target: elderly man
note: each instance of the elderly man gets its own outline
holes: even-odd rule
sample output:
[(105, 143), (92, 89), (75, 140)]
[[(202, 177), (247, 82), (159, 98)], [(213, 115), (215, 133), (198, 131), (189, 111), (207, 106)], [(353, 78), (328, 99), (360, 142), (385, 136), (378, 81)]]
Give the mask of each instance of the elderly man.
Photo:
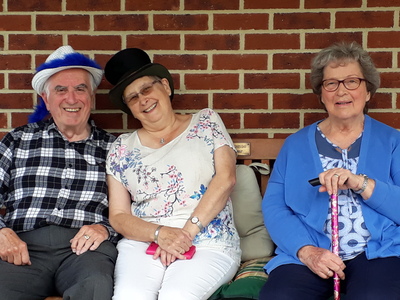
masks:
[(6, 214), (0, 220), (0, 299), (14, 300), (21, 299), (42, 299), (50, 295), (59, 294), (65, 299), (79, 299), (90, 300), (111, 299), (113, 291), (113, 277), (114, 265), (117, 254), (114, 244), (117, 239), (117, 234), (108, 223), (108, 205), (105, 166), (106, 153), (115, 138), (110, 134), (96, 127), (93, 121), (89, 120), (95, 97), (95, 91), (101, 80), (103, 72), (96, 62), (75, 51), (69, 46), (63, 46), (50, 55), (44, 64), (39, 67), (32, 81), (32, 86), (42, 98), (44, 105), (38, 107), (35, 116), (44, 109), (45, 113), (40, 115), (40, 119), (49, 112), (52, 118), (32, 123), (15, 129), (4, 137), (0, 144), (0, 205), (6, 206)]

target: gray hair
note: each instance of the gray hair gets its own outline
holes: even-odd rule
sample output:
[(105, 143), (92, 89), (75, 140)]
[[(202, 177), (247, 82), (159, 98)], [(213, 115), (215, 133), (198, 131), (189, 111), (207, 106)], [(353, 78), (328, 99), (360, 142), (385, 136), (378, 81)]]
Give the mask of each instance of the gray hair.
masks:
[[(370, 56), (358, 43), (354, 42), (349, 43), (343, 42), (334, 44), (320, 51), (312, 61), (311, 68), (311, 73), (310, 80), (313, 91), (319, 98), (321, 101), (322, 85), (324, 68), (328, 65), (333, 62), (341, 63), (354, 62), (354, 61), (360, 63), (361, 71), (366, 82), (367, 91), (373, 96), (380, 85), (380, 76)], [(367, 112), (367, 101), (365, 112)]]

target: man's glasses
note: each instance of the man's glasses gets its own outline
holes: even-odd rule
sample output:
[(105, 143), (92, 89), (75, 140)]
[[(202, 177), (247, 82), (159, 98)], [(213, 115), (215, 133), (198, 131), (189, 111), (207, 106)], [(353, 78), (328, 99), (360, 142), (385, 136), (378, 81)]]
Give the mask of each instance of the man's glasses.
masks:
[(154, 81), (144, 86), (138, 93), (132, 94), (131, 94), (126, 97), (123, 96), (123, 102), (126, 104), (133, 102), (132, 103), (136, 102), (139, 98), (140, 95), (146, 96), (153, 92), (154, 85), (161, 82), (161, 80), (154, 80)]
[(360, 85), (362, 81), (366, 81), (365, 79), (361, 78), (354, 77), (352, 78), (347, 78), (343, 80), (328, 79), (323, 81), (322, 80), (322, 85), (325, 90), (331, 92), (336, 91), (341, 83), (343, 83), (344, 87), (349, 90), (353, 90), (357, 89)]

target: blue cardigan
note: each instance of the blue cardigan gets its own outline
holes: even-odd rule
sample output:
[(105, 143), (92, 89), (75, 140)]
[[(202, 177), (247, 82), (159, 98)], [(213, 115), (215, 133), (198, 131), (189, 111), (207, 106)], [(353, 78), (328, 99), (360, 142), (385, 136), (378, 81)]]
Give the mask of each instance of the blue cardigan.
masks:
[[(297, 253), (300, 248), (307, 245), (312, 245), (330, 250), (330, 240), (323, 231), (329, 208), (329, 197), (326, 192), (320, 193), (317, 187), (312, 187), (307, 180), (317, 177), (323, 170), (316, 145), (315, 134), (317, 123), (313, 123), (287, 138), (276, 160), (262, 204), (265, 225), (277, 247), (276, 256), (265, 267), (268, 273), (278, 266), (286, 264), (302, 264), (297, 257)], [(393, 256), (400, 256), (400, 132), (395, 129), (373, 119), (366, 115), (357, 171), (367, 175), (377, 182), (372, 196), (365, 201), (359, 195), (366, 226), (372, 236), (366, 247), (366, 255), (368, 259)]]

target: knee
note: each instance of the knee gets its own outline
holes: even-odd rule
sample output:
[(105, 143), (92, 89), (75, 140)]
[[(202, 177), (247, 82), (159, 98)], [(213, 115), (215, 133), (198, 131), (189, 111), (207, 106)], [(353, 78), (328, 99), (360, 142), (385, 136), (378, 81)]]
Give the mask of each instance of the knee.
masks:
[(147, 291), (147, 292), (142, 289), (138, 288), (131, 288), (127, 286), (124, 288), (115, 288), (114, 290), (114, 294), (112, 298), (112, 300), (122, 300), (131, 299), (140, 300), (157, 299), (157, 294), (150, 291)]

